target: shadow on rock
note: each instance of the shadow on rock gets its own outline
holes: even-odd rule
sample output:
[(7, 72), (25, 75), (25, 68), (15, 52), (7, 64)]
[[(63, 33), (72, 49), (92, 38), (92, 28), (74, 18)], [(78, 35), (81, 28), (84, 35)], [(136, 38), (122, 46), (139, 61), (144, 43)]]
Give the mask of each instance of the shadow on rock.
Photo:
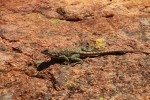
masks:
[(51, 66), (52, 65), (54, 65), (56, 63), (63, 64), (64, 62), (64, 60), (62, 60), (58, 59), (60, 60), (53, 58), (49, 61), (45, 62), (43, 62), (40, 64), (39, 65), (37, 68), (37, 71), (41, 71)]

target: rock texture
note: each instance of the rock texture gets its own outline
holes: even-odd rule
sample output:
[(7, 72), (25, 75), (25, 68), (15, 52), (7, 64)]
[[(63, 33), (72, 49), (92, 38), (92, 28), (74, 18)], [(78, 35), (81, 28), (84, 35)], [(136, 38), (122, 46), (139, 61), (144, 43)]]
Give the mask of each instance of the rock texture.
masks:
[(105, 50), (113, 50), (120, 49), (133, 50), (131, 49), (139, 50), (150, 51), (150, 0), (77, 0), (0, 0), (0, 100), (67, 100), (150, 100), (150, 55), (138, 54), (129, 54), (118, 56), (113, 55), (84, 59), (83, 65), (77, 65), (73, 67), (70, 65), (63, 65), (58, 63), (50, 64), (49, 62), (50, 58), (40, 52), (46, 48), (52, 49), (54, 48), (59, 49), (68, 47), (71, 48), (75, 47), (85, 42), (94, 41), (97, 39), (103, 39), (106, 41)]

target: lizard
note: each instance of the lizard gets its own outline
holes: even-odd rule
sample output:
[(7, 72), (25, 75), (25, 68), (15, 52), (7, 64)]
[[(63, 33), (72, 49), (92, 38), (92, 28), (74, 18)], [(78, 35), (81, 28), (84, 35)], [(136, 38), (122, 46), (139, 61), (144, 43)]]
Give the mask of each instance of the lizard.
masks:
[(60, 60), (64, 60), (68, 63), (70, 63), (71, 61), (75, 61), (74, 62), (82, 64), (83, 62), (83, 60), (81, 59), (88, 57), (94, 57), (106, 55), (123, 55), (127, 53), (143, 53), (147, 55), (150, 54), (150, 52), (143, 51), (137, 50), (117, 50), (101, 51), (90, 51), (83, 49), (64, 49), (57, 51), (59, 50), (52, 50), (46, 49), (41, 52), (42, 53), (46, 55), (50, 56), (53, 58), (55, 58)]

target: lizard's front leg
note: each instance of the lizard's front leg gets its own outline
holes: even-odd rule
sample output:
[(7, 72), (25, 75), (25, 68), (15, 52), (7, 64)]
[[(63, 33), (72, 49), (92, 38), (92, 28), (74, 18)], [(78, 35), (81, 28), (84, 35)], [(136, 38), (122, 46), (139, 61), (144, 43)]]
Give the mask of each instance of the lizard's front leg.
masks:
[[(66, 56), (64, 55), (62, 55), (57, 58), (60, 59), (67, 61), (64, 63), (66, 64), (70, 63), (69, 62), (69, 58)], [(66, 62), (67, 62), (68, 63), (66, 63)]]
[(83, 64), (83, 60), (81, 59), (80, 58), (80, 54), (75, 54), (71, 56), (70, 59), (71, 61), (75, 61), (75, 64), (73, 65), (79, 64)]

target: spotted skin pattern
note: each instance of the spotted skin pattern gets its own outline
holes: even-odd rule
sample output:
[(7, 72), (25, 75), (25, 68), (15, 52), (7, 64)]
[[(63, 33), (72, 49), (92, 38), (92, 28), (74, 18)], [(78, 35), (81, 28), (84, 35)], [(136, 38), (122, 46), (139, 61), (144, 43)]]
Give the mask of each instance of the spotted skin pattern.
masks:
[(82, 64), (83, 62), (82, 58), (87, 57), (94, 57), (108, 55), (123, 55), (127, 53), (143, 53), (147, 55), (150, 54), (150, 52), (141, 51), (135, 50), (120, 50), (104, 51), (88, 51), (80, 49), (76, 50), (77, 49), (64, 49), (59, 51), (55, 50), (54, 51), (52, 50), (46, 49), (44, 50), (40, 53), (44, 53), (43, 54), (51, 56), (53, 58), (61, 59), (67, 61), (65, 62), (70, 63), (71, 61), (75, 61), (74, 62)]

